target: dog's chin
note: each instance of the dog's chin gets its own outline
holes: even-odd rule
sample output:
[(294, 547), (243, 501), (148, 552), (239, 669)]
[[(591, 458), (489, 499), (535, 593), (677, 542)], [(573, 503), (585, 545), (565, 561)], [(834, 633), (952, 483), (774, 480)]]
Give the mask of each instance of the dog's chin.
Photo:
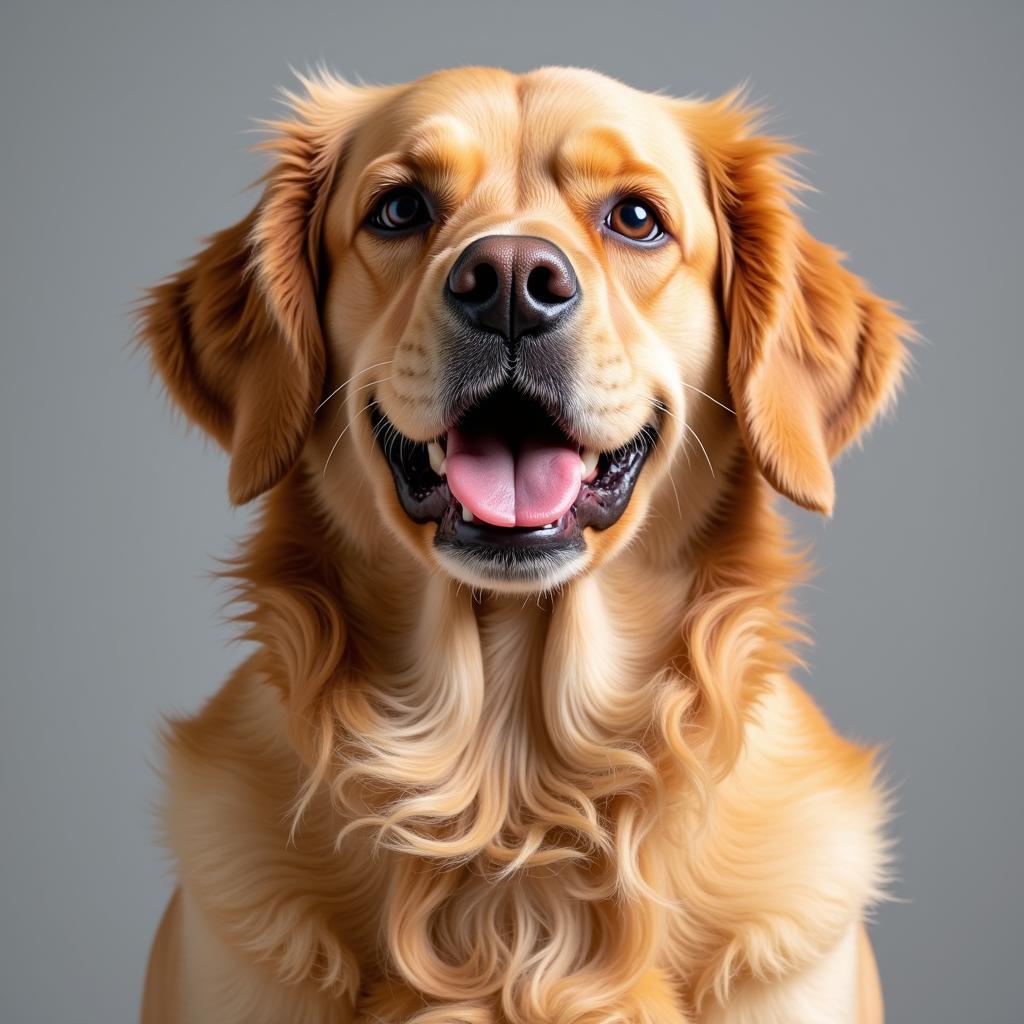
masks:
[(532, 593), (555, 589), (586, 569), (591, 557), (578, 518), (570, 511), (554, 524), (540, 528), (498, 528), (477, 522), (466, 522), (458, 511), (450, 507), (438, 523), (434, 538), (433, 554), (442, 569), (455, 579), (471, 586), (511, 593)]
[(432, 556), (446, 574), (473, 587), (509, 593), (536, 593), (556, 588), (587, 569), (594, 557), (587, 540), (592, 531), (605, 531), (614, 527), (629, 506), (637, 481), (658, 436), (656, 424), (648, 425), (627, 443), (611, 451), (591, 454), (586, 464), (587, 451), (562, 431), (551, 414), (528, 400), (506, 393), (489, 397), (461, 417), (457, 427), (462, 438), (503, 436), (497, 444), (508, 444), (508, 457), (515, 461), (519, 449), (542, 431), (551, 449), (567, 460), (566, 451), (576, 452), (580, 460), (578, 491), (573, 483), (552, 521), (538, 525), (515, 522), (495, 523), (475, 514), (457, 498), (458, 487), (447, 478), (448, 433), (431, 442), (415, 441), (400, 434), (377, 403), (370, 408), (371, 423), (381, 455), (387, 461), (403, 513), (413, 524), (433, 524)]
[(538, 594), (557, 589), (574, 577), (585, 571), (591, 557), (584, 544), (578, 551), (558, 549), (523, 552), (515, 548), (502, 550), (481, 545), (477, 547), (435, 544), (433, 555), (441, 569), (451, 578), (472, 588), (508, 594)]

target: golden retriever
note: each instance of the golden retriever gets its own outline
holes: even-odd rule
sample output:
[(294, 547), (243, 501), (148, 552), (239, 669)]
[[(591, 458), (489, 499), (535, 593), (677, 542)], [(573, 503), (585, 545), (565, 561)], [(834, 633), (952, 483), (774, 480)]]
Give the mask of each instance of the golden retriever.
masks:
[(255, 651), (199, 714), (168, 725), (164, 828), (179, 882), (151, 952), (142, 1016), (145, 1022), (414, 1022), (418, 1024), (825, 1024), (882, 1020), (881, 995), (862, 920), (886, 877), (885, 804), (873, 752), (840, 739), (789, 676), (802, 638), (787, 595), (805, 571), (773, 506), (772, 490), (828, 515), (834, 505), (831, 461), (891, 400), (905, 366), (910, 327), (799, 223), (790, 145), (768, 134), (740, 94), (709, 102), (646, 94), (590, 71), (548, 68), (522, 75), (470, 67), (391, 87), (356, 87), (323, 74), (306, 81), (267, 144), (274, 162), (252, 214), (214, 237), (184, 270), (148, 294), (139, 335), (174, 402), (230, 453), (229, 496), (237, 504), (265, 495), (256, 527), (231, 565), (240, 626)]

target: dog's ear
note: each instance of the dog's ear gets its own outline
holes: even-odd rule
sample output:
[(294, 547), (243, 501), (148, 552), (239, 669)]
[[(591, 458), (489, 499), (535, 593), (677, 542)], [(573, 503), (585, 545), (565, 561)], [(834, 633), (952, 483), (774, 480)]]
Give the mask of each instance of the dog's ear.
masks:
[(776, 489), (806, 508), (832, 514), (834, 483), (830, 462), (893, 398), (907, 362), (906, 342), (914, 336), (911, 327), (842, 264), (843, 254), (809, 236), (793, 210), (800, 184), (787, 165), (795, 147), (758, 131), (758, 118), (735, 93), (711, 103), (686, 103), (681, 109), (685, 130), (703, 162), (709, 201), (716, 220), (720, 243), (720, 283), (728, 352), (728, 379), (743, 439), (762, 473)]
[(276, 484), (295, 463), (311, 427), (324, 376), (325, 354), (318, 308), (320, 228), (343, 146), (373, 91), (325, 77), (304, 81), (305, 94), (288, 97), (294, 117), (270, 125), (275, 137), (265, 147), (276, 159), (257, 206), (244, 220), (210, 238), (205, 248), (177, 275), (149, 291), (141, 309), (139, 337), (172, 398), (192, 421), (209, 433), (230, 453), (229, 495), (233, 504), (247, 503)]

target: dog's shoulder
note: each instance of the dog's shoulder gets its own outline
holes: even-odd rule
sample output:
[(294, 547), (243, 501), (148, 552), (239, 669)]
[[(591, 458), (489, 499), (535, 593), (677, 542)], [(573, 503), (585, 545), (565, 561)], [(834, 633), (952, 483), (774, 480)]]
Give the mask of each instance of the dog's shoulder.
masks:
[(888, 802), (878, 779), (877, 752), (838, 737), (808, 695), (790, 679), (776, 678), (764, 695), (749, 722), (743, 751), (734, 769), (715, 792), (707, 825), (693, 847), (695, 854), (684, 870), (684, 897), (694, 912), (688, 915), (683, 938), (689, 950), (699, 949), (694, 980), (695, 996), (714, 992), (723, 999), (735, 977), (778, 978), (819, 961), (861, 920), (866, 908), (880, 898), (886, 877), (887, 845), (883, 834)]
[[(172, 721), (167, 732), (163, 824), (166, 843), (174, 859), (182, 888), (190, 903), (221, 940), (283, 982), (340, 995), (358, 985), (358, 969), (348, 943), (340, 936), (335, 922), (353, 917), (345, 894), (370, 892), (378, 882), (371, 858), (338, 858), (327, 798), (317, 796), (294, 829), (297, 794), (306, 771), (288, 739), (281, 691), (269, 683), (252, 661), (242, 666), (196, 716)], [(353, 886), (352, 865), (368, 865)]]
[(168, 845), (179, 860), (187, 860), (201, 853), (204, 844), (216, 845), (225, 841), (225, 833), (249, 834), (257, 821), (259, 831), (274, 830), (273, 824), (284, 819), (290, 801), (294, 799), (297, 758), (287, 741), (284, 712), (279, 691), (267, 684), (252, 660), (242, 665), (196, 715), (169, 720), (164, 739), (166, 797), (163, 816)]

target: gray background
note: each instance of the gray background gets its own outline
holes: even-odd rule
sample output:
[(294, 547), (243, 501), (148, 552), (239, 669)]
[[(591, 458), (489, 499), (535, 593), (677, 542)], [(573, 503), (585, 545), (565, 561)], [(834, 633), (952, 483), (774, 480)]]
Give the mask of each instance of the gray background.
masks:
[(130, 1021), (135, 1014), (148, 943), (171, 885), (153, 836), (155, 730), (162, 712), (197, 708), (240, 656), (220, 618), (220, 595), (205, 575), (247, 524), (226, 507), (224, 457), (175, 425), (142, 361), (128, 354), (129, 303), (196, 249), (199, 237), (242, 216), (263, 163), (247, 152), (249, 118), (274, 114), (273, 88), (315, 61), (372, 81), (404, 80), (443, 65), (494, 63), (520, 70), (551, 62), (590, 65), (643, 88), (716, 94), (745, 79), (778, 111), (777, 127), (809, 148), (810, 228), (852, 254), (852, 267), (905, 306), (927, 339), (896, 416), (839, 465), (837, 515), (831, 523), (795, 515), (800, 533), (815, 539), (821, 576), (800, 595), (816, 633), (809, 687), (843, 731), (885, 744), (898, 799), (899, 901), (882, 907), (873, 930), (892, 1022), (1024, 1022), (1021, 970), (1022, 851), (1021, 522), (1021, 207), (1024, 5), (867, 4), (489, 3), (144, 3), (115, 3), (5, 3), (0, 18), (0, 673), (0, 1019), (5, 1023)]

